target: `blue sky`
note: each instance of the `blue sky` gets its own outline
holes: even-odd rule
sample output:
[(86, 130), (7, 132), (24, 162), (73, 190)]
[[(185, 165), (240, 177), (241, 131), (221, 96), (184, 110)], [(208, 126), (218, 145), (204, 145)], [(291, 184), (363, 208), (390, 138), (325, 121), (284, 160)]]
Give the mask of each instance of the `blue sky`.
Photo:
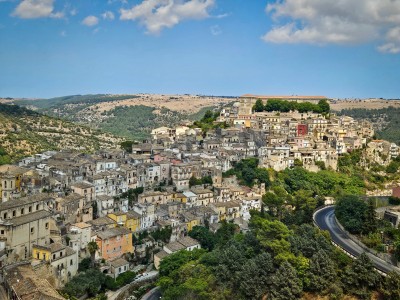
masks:
[(325, 95), (329, 97), (371, 97), (400, 98), (400, 0), (355, 0), (349, 1), (317, 0), (122, 0), (0, 0), (0, 97), (51, 97), (74, 94), (101, 93), (121, 94), (125, 93), (202, 94), (213, 95), (270, 94)]

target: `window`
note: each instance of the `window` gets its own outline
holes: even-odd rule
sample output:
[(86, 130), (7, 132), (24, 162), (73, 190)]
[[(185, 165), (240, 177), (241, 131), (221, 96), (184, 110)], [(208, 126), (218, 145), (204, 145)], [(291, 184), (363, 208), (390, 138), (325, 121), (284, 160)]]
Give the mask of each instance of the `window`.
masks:
[(29, 206), (28, 211), (28, 212), (32, 212), (32, 206)]
[(14, 218), (16, 215), (16, 211), (14, 210), (12, 214)]
[(70, 262), (70, 266), (74, 265), (73, 264), (73, 260), (71, 258)]
[(2, 230), (1, 229), (1, 233), (0, 231), (1, 235), (4, 235), (4, 232), (6, 231)]
[(49, 223), (47, 221), (45, 224), (45, 229), (48, 229), (49, 227)]
[(8, 217), (7, 213), (4, 213), (3, 215), (4, 219), (7, 219), (7, 215)]
[(39, 210), (39, 204), (37, 204), (36, 207), (36, 211)]
[(24, 213), (24, 208), (22, 208), (21, 211), (21, 215), (25, 214)]
[(34, 228), (33, 227), (31, 228), (30, 229), (31, 234), (35, 233), (34, 232)]
[(56, 254), (53, 254), (53, 259), (55, 259), (56, 258)]

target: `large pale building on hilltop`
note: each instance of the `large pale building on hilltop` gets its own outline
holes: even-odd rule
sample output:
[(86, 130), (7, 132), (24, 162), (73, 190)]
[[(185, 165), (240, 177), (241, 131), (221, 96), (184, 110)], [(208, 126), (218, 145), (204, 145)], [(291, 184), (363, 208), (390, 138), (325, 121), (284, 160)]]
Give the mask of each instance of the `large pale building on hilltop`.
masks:
[(252, 108), (255, 103), (258, 99), (262, 100), (265, 105), (268, 100), (275, 99), (299, 102), (309, 102), (317, 105), (320, 100), (325, 100), (330, 101), (326, 96), (300, 96), (296, 95), (290, 96), (258, 95), (250, 94), (245, 94), (239, 97), (238, 112), (239, 116), (240, 115), (252, 114)]

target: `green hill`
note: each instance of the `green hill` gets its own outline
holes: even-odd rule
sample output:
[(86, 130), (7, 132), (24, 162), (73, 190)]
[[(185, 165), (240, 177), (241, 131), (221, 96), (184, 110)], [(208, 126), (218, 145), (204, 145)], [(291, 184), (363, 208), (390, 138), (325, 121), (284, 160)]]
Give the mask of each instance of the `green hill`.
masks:
[[(191, 121), (201, 119), (207, 109), (213, 109), (229, 103), (235, 100), (228, 97), (216, 97), (214, 101), (207, 101), (207, 96), (197, 96), (201, 99), (205, 99), (204, 106), (196, 110), (189, 113), (185, 110), (185, 105), (180, 108), (171, 104), (179, 98), (179, 96), (172, 96), (160, 95), (164, 98), (153, 101), (148, 101), (148, 96), (143, 94), (135, 95), (116, 95), (99, 94), (95, 95), (74, 95), (47, 99), (17, 100), (13, 100), (14, 104), (20, 105), (49, 116), (64, 119), (75, 123), (84, 125), (107, 132), (125, 138), (132, 140), (142, 140), (150, 137), (151, 130), (157, 127), (164, 126), (175, 126), (182, 122), (187, 120)], [(189, 98), (187, 105), (192, 105)], [(169, 104), (169, 109), (165, 106)]]
[(376, 132), (376, 138), (382, 139), (390, 141), (400, 145), (400, 108), (388, 107), (389, 108), (375, 109), (346, 109), (339, 112), (338, 111), (338, 115), (344, 115), (352, 117), (359, 120), (366, 120), (372, 123)]
[(117, 138), (111, 134), (106, 133), (52, 117), (47, 116), (19, 106), (0, 103), (0, 164), (4, 164), (13, 162), (23, 157), (49, 150), (74, 149), (90, 152), (102, 148), (116, 148), (123, 139)]

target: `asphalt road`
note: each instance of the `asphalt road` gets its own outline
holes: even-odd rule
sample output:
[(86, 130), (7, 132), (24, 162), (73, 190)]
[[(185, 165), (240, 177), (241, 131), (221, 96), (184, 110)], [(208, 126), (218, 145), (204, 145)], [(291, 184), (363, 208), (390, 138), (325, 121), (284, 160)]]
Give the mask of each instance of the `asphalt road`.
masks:
[[(320, 229), (329, 231), (329, 232), (334, 243), (338, 245), (347, 252), (356, 257), (365, 252), (363, 248), (358, 245), (349, 238), (345, 232), (341, 230), (336, 221), (334, 213), (334, 207), (330, 206), (322, 209), (316, 212), (314, 216), (314, 219), (317, 225)], [(389, 263), (372, 254), (367, 252), (367, 254), (374, 264), (375, 268), (385, 273), (388, 273), (394, 270), (400, 273), (400, 269)]]
[(141, 298), (141, 300), (157, 300), (162, 299), (162, 296), (159, 288), (157, 287), (150, 291)]

